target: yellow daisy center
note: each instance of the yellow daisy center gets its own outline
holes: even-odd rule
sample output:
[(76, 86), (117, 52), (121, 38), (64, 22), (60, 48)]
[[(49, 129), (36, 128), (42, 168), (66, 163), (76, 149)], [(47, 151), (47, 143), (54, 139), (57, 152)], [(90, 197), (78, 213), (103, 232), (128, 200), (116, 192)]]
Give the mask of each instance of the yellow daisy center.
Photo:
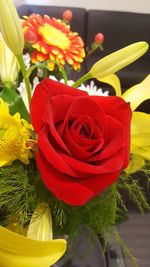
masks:
[(67, 38), (66, 34), (50, 25), (46, 23), (44, 25), (39, 28), (39, 32), (47, 43), (50, 45), (55, 46), (63, 50), (68, 49), (69, 49), (70, 45), (70, 41), (68, 37)]

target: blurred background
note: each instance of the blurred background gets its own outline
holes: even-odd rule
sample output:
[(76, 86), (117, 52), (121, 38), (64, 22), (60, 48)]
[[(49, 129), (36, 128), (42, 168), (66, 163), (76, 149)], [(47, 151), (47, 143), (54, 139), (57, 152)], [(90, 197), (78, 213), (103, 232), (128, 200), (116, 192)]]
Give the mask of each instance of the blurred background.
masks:
[(14, 0), (14, 1), (16, 5), (28, 4), (32, 4), (41, 5), (39, 4), (46, 5), (65, 6), (76, 7), (80, 7), (88, 9), (96, 9), (107, 10), (126, 11), (143, 13), (150, 13), (150, 1), (148, 0), (128, 0), (124, 1), (118, 0), (94, 0), (92, 1), (86, 0), (42, 0), (42, 3), (41, 4), (41, 0)]

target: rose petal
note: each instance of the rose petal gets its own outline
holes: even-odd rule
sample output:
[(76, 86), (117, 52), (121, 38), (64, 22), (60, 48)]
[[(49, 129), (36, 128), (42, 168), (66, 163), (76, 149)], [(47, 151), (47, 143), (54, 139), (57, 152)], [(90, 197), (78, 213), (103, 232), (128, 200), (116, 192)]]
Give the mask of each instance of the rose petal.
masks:
[(84, 175), (85, 177), (89, 175), (94, 175), (114, 172), (122, 170), (124, 162), (124, 150), (122, 149), (118, 150), (113, 156), (113, 158), (107, 158), (104, 160), (102, 160), (96, 164), (97, 163), (90, 164), (87, 163), (76, 159), (68, 155), (59, 153), (60, 157), (74, 170), (76, 174), (74, 177), (80, 178), (81, 177)]
[(124, 166), (122, 167), (126, 168), (128, 164), (129, 160), (130, 152), (130, 123), (132, 115), (130, 104), (125, 102), (122, 98), (115, 96), (103, 97), (91, 96), (92, 98), (106, 113), (107, 114), (114, 118), (116, 118), (125, 128), (125, 139), (124, 137), (125, 146), (124, 151), (125, 149), (124, 156)]
[(125, 137), (125, 130), (123, 125), (118, 121), (112, 117), (108, 116), (107, 117), (108, 125), (108, 129), (109, 135), (105, 137), (105, 143), (100, 153), (92, 156), (88, 161), (91, 162), (105, 160), (105, 159), (110, 157), (113, 158), (113, 155), (122, 148), (126, 145), (124, 141)]
[(76, 176), (75, 172), (71, 168), (64, 160), (61, 156), (59, 152), (58, 154), (54, 147), (53, 148), (48, 139), (48, 136), (46, 127), (44, 127), (42, 131), (40, 133), (38, 137), (38, 144), (39, 148), (43, 153), (48, 161), (50, 163), (61, 172), (72, 176)]
[(57, 199), (62, 200), (66, 203), (70, 205), (79, 206), (83, 205), (94, 197), (98, 195), (102, 192), (115, 181), (118, 177), (120, 172), (115, 172), (104, 175), (100, 174), (95, 176), (90, 176), (90, 177), (78, 180), (74, 179), (59, 172), (48, 163), (42, 153), (38, 153), (38, 165), (42, 178), (43, 181), (46, 186), (57, 198)]
[[(71, 105), (67, 113), (63, 124), (61, 128), (61, 131), (59, 130), (60, 135), (63, 135), (63, 132), (68, 122), (74, 119), (80, 118), (84, 116), (93, 118), (93, 120), (95, 123), (96, 125), (97, 123), (104, 133), (107, 129), (106, 121), (105, 116), (105, 114), (102, 108), (98, 105), (88, 96), (86, 96), (82, 97), (74, 98), (74, 100)], [(90, 105), (90, 110), (89, 108)]]
[(39, 132), (42, 125), (42, 120), (43, 116), (42, 116), (48, 103), (50, 98), (54, 96), (61, 95), (68, 95), (76, 97), (83, 96), (87, 95), (87, 93), (80, 90), (75, 89), (64, 84), (45, 78), (38, 84), (35, 90), (31, 100), (30, 111), (31, 120), (34, 127), (37, 133)]
[[(84, 161), (86, 160), (99, 150), (102, 148), (104, 142), (102, 132), (100, 137), (100, 133), (97, 140), (94, 140), (83, 137), (78, 132), (76, 133), (77, 130), (76, 130), (71, 127), (71, 129), (70, 130), (67, 126), (62, 137), (64, 141), (64, 142), (72, 153), (72, 157), (73, 156), (79, 160), (83, 160)], [(98, 132), (101, 130), (97, 127), (98, 128), (97, 131)], [(73, 138), (75, 134), (76, 138)], [(85, 144), (88, 144), (88, 146), (85, 146)], [(93, 129), (92, 133), (94, 131)], [(81, 144), (82, 141), (82, 146)], [(91, 139), (91, 136), (90, 137)]]
[(94, 194), (91, 189), (79, 183), (78, 184), (78, 180), (75, 180), (69, 176), (63, 174), (58, 171), (54, 168), (47, 162), (45, 157), (40, 152), (38, 155), (37, 161), (38, 167), (40, 171), (42, 179), (47, 188), (58, 198), (56, 199), (62, 200), (66, 203), (70, 205), (74, 205), (78, 206), (82, 205), (89, 200), (94, 197)]

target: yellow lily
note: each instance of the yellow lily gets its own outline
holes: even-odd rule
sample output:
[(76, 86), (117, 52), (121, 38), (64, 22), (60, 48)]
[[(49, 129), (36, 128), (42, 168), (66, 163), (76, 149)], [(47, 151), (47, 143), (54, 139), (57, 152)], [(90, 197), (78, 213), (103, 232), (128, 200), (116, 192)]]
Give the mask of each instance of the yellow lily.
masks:
[(21, 55), (24, 47), (24, 37), (22, 28), (21, 21), (16, 10), (16, 8), (12, 0), (0, 0), (0, 30), (7, 45), (10, 49), (15, 55)]
[(9, 49), (4, 40), (2, 36), (0, 36), (0, 77), (3, 83), (12, 82), (10, 83), (15, 83), (17, 77), (20, 69), (19, 66), (17, 59), (10, 49)]
[(22, 236), (15, 233), (5, 228), (0, 227), (0, 266), (3, 267), (42, 267), (47, 267), (52, 266), (56, 262), (62, 257), (66, 250), (66, 241), (62, 239), (50, 240), (48, 239), (52, 238), (52, 227), (50, 211), (48, 205), (45, 203), (40, 203), (36, 209), (32, 217), (27, 234), (27, 237)]
[(140, 170), (145, 165), (145, 161), (144, 160), (141, 156), (134, 154), (132, 154), (128, 167), (125, 169), (125, 171), (127, 174), (131, 174), (136, 172)]
[(143, 102), (148, 99), (150, 99), (150, 73), (143, 81), (127, 90), (126, 91), (122, 96), (125, 101), (131, 103), (131, 108), (133, 111)]
[(131, 127), (131, 153), (133, 153), (143, 157), (144, 159), (149, 160), (150, 160), (150, 114), (147, 114), (143, 112), (133, 112), (132, 122)]
[(111, 75), (98, 80), (105, 83), (106, 83), (110, 85), (114, 88), (116, 95), (121, 96), (126, 102), (130, 102), (131, 108), (133, 112), (132, 116), (131, 129), (131, 154), (133, 154), (132, 161), (132, 168), (131, 165), (130, 165), (127, 171), (135, 170), (139, 169), (143, 166), (144, 162), (141, 158), (142, 157), (143, 159), (150, 160), (150, 114), (145, 114), (147, 113), (135, 111), (136, 108), (143, 102), (148, 99), (150, 99), (150, 75), (149, 75), (140, 83), (128, 89), (124, 94), (120, 95), (121, 89), (119, 79), (114, 73), (113, 76)]
[(5, 228), (0, 226), (0, 266), (3, 267), (36, 267), (47, 267), (51, 266), (61, 258), (65, 252), (66, 248), (66, 241), (62, 239), (51, 240), (47, 241), (39, 241), (30, 239), (21, 235), (15, 234), (17, 233), (12, 232)]
[(142, 82), (132, 87), (125, 92), (122, 96), (122, 97), (126, 102), (130, 102), (131, 104), (131, 108), (133, 111), (132, 121), (131, 128), (131, 153), (138, 155), (142, 157), (147, 160), (150, 160), (150, 114), (145, 114), (147, 113), (135, 111), (136, 108), (143, 102), (148, 99), (150, 99), (150, 75), (148, 75)]
[(97, 79), (101, 82), (106, 83), (113, 87), (117, 96), (121, 96), (122, 95), (121, 88), (121, 84), (119, 78), (118, 79), (117, 75), (113, 74), (110, 75), (102, 78)]

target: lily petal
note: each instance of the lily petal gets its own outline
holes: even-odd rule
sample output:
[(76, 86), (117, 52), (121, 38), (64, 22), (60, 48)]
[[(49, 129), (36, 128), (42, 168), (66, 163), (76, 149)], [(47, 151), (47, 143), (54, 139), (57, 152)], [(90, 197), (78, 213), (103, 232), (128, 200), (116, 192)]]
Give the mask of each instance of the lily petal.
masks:
[(125, 170), (125, 172), (129, 174), (134, 173), (141, 169), (142, 169), (142, 168), (145, 164), (145, 162), (143, 158), (141, 156), (133, 154), (128, 166)]
[(45, 241), (51, 240), (53, 238), (52, 227), (52, 219), (49, 207), (47, 203), (43, 202), (41, 202), (35, 210), (32, 216), (28, 229), (27, 233), (27, 237), (31, 239)]
[(0, 266), (3, 267), (38, 267), (48, 267), (52, 265), (60, 259), (65, 252), (66, 248), (66, 241), (62, 239), (59, 239), (47, 241), (38, 241), (29, 239), (25, 237), (12, 232), (7, 229), (0, 226)]
[(150, 114), (148, 114), (141, 112), (133, 112), (131, 127), (131, 153), (139, 155), (145, 158), (150, 160)]
[(133, 113), (132, 121), (131, 130), (131, 134), (138, 134), (139, 132), (144, 133), (149, 133), (150, 135), (150, 114), (145, 113), (143, 112), (139, 112), (137, 111)]
[(113, 74), (110, 75), (103, 78), (96, 78), (101, 82), (106, 83), (113, 87), (115, 91), (116, 95), (117, 96), (121, 96), (121, 86), (119, 78), (118, 79), (117, 75)]
[(131, 108), (133, 111), (143, 102), (148, 99), (150, 99), (150, 73), (142, 82), (132, 87), (125, 92), (122, 96), (122, 97), (126, 102), (130, 102), (131, 104)]
[(142, 146), (144, 147), (139, 146), (141, 147), (131, 144), (131, 147), (130, 152), (134, 154), (138, 155), (142, 157), (146, 160), (150, 160), (150, 146), (144, 146), (146, 147)]

